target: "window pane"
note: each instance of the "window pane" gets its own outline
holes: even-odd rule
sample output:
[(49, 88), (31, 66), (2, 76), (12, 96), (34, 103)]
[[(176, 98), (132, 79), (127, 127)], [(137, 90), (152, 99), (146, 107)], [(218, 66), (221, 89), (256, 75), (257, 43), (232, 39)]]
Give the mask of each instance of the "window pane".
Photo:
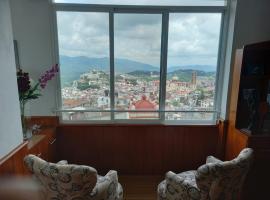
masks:
[(55, 0), (56, 3), (70, 3), (89, 4), (94, 4), (113, 5), (146, 5), (165, 6), (194, 6), (192, 5), (201, 6), (205, 5), (210, 6), (225, 6), (227, 1), (228, 0), (135, 0), (137, 1), (131, 0)]
[[(207, 110), (213, 110), (215, 104), (214, 99), (216, 87), (216, 74), (220, 33), (221, 19), (221, 14), (209, 14), (195, 13), (181, 14), (178, 13), (174, 14), (170, 14), (169, 31), (167, 73), (166, 96), (166, 110), (194, 110), (198, 111)], [(188, 120), (192, 119), (196, 120), (209, 119), (214, 114), (203, 114), (204, 118), (200, 113), (187, 113), (189, 114), (180, 113), (176, 114), (171, 112), (166, 114), (166, 119), (170, 120), (175, 118), (179, 119)]]
[[(159, 91), (160, 69), (160, 58), (161, 36), (161, 22), (162, 16), (159, 14), (115, 14), (114, 23), (115, 45), (115, 109), (120, 110), (155, 110), (159, 109)], [(140, 117), (145, 118), (152, 118), (156, 119), (159, 117), (158, 113), (138, 113), (131, 112), (127, 113), (116, 113), (115, 118), (128, 119), (139, 119)]]
[[(108, 13), (95, 13), (73, 12), (57, 12), (58, 33), (61, 75), (60, 73), (61, 83), (62, 107), (66, 109), (82, 110), (86, 109), (99, 110), (106, 110), (110, 109), (110, 103), (109, 90), (110, 86), (109, 81), (109, 34)], [(105, 116), (100, 117), (100, 113), (86, 113), (83, 115), (78, 112), (71, 112), (69, 113), (64, 113), (62, 117), (69, 119), (78, 119), (82, 120), (87, 119), (97, 120), (110, 117), (110, 113), (104, 113)]]
[(199, 121), (205, 120), (207, 121), (211, 121), (213, 120), (213, 116), (214, 114), (212, 113), (196, 111), (197, 112), (167, 112), (165, 116), (166, 116), (166, 120), (185, 120), (190, 121), (194, 120)]
[(108, 112), (63, 112), (62, 117), (63, 120), (74, 121), (94, 120), (110, 120), (110, 113)]

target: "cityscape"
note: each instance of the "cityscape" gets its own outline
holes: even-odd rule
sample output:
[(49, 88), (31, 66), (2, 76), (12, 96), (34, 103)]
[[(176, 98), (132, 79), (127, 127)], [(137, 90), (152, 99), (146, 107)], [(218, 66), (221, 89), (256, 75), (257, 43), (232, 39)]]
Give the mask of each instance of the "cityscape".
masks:
[[(117, 72), (117, 65), (114, 80), (114, 119), (126, 119), (141, 120), (150, 119), (155, 120), (159, 119), (163, 116), (167, 120), (200, 120), (205, 119), (211, 120), (213, 117), (213, 113), (201, 112), (199, 111), (210, 111), (214, 109), (215, 81), (215, 72), (207, 72), (191, 69), (180, 69), (173, 71), (167, 73), (166, 88), (165, 112), (159, 112), (160, 103), (160, 71), (154, 71), (136, 70), (129, 72)], [(78, 78), (62, 85), (61, 93), (62, 93), (62, 108), (70, 111), (68, 112), (63, 112), (63, 120), (111, 120), (110, 78), (108, 70), (101, 70), (100, 67), (90, 66), (86, 72), (80, 74)], [(197, 111), (195, 112), (178, 112), (180, 111)]]

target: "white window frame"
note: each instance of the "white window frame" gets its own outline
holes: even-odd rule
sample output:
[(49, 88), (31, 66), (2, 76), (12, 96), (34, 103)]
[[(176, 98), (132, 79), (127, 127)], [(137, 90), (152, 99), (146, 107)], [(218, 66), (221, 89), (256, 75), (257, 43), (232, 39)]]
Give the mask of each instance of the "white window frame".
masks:
[[(223, 83), (225, 57), (228, 25), (229, 19), (229, 10), (230, 0), (227, 0), (227, 5), (208, 6), (210, 5), (200, 6), (158, 6), (116, 5), (79, 4), (67, 3), (55, 3), (51, 0), (51, 4), (52, 12), (51, 19), (53, 23), (51, 28), (53, 37), (53, 58), (56, 63), (60, 63), (59, 56), (58, 36), (57, 25), (57, 19), (56, 15), (57, 11), (86, 12), (103, 12), (109, 14), (109, 43), (110, 53), (109, 51), (110, 59), (110, 93), (111, 109), (110, 111), (98, 110), (82, 110), (81, 112), (111, 112), (111, 120), (63, 120), (62, 115), (63, 112), (74, 112), (74, 110), (62, 109), (61, 83), (60, 78), (61, 69), (57, 76), (57, 87), (56, 92), (58, 109), (55, 111), (59, 116), (61, 123), (68, 124), (113, 124), (117, 123), (122, 124), (155, 124), (178, 125), (211, 125), (216, 124), (219, 118)], [(221, 13), (221, 21), (219, 41), (216, 75), (216, 79), (214, 103), (214, 110), (210, 111), (165, 111), (166, 89), (167, 60), (168, 46), (169, 17), (169, 13)], [(159, 113), (160, 115), (159, 119), (146, 119), (140, 120), (134, 119), (114, 119), (114, 112), (131, 112), (129, 111), (122, 111), (114, 110), (114, 13), (123, 13), (130, 14), (134, 13), (151, 14), (162, 14), (162, 20), (161, 42), (160, 61), (160, 75), (159, 110), (155, 111)], [(203, 112), (214, 113), (212, 120), (165, 120), (165, 112)], [(142, 111), (130, 111), (133, 112), (144, 112)]]

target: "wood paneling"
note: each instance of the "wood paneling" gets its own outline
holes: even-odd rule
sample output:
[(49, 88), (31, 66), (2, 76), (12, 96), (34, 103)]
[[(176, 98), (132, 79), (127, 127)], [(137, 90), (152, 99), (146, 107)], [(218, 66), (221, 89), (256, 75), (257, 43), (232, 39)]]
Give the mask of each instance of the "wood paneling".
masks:
[(27, 142), (24, 142), (11, 152), (10, 153), (0, 160), (0, 175), (10, 175), (12, 174), (21, 175), (25, 174), (26, 170), (25, 170), (23, 162), (23, 158), (26, 154), (27, 150)]
[(35, 124), (41, 125), (43, 127), (55, 127), (59, 124), (59, 120), (58, 116), (32, 116), (28, 118), (29, 122), (28, 121), (29, 126), (31, 126)]
[(0, 176), (5, 175), (23, 175), (28, 174), (28, 170), (25, 169), (23, 161), (24, 157), (28, 154), (34, 154), (42, 158), (51, 162), (55, 162), (56, 161), (55, 157), (56, 153), (55, 151), (56, 147), (55, 146), (55, 142), (54, 142), (56, 138), (55, 127), (44, 127), (39, 134), (35, 135), (29, 140), (20, 145), (6, 156), (0, 160)]
[(46, 127), (45, 129), (44, 127), (40, 133), (40, 134), (35, 135), (29, 142), (28, 145), (28, 153), (36, 155), (47, 161), (51, 162), (55, 162), (56, 160), (56, 142), (55, 144), (56, 138), (56, 128), (52, 127)]
[(91, 165), (103, 173), (107, 172), (110, 169), (115, 169), (121, 174), (163, 174), (170, 170), (177, 172), (185, 170), (195, 169), (205, 162), (206, 156), (211, 155), (215, 155), (218, 142), (218, 126), (176, 126), (154, 125), (64, 125), (60, 125), (57, 131), (57, 147), (58, 159), (65, 159), (71, 163)]
[(226, 144), (228, 129), (228, 121), (226, 120), (219, 120), (218, 125), (219, 125), (218, 128), (219, 128), (218, 133), (218, 138), (217, 151), (216, 155), (222, 160), (226, 159), (225, 158), (225, 152)]
[(230, 100), (229, 113), (228, 126), (228, 130), (226, 138), (225, 159), (230, 160), (238, 156), (238, 155), (243, 148), (247, 147), (248, 141), (248, 136), (235, 128), (236, 114), (238, 98), (239, 86), (241, 71), (243, 53), (243, 49), (240, 49), (236, 51), (235, 62), (233, 70), (233, 75), (232, 79)]
[(231, 125), (229, 125), (228, 133), (227, 137), (226, 146), (226, 160), (230, 160), (233, 159), (238, 156), (238, 155), (244, 148), (248, 147), (248, 136), (244, 133), (243, 133)]

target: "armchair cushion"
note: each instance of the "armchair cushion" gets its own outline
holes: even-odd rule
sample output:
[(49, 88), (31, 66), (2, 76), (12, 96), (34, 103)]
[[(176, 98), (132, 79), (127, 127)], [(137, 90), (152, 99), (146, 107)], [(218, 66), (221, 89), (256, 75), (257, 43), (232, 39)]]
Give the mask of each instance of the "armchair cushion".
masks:
[(216, 159), (215, 162), (207, 163), (199, 167), (197, 171), (196, 178), (197, 185), (201, 192), (203, 199), (238, 199), (243, 183), (251, 164), (253, 160), (253, 150), (249, 148), (245, 148), (247, 149), (242, 150), (239, 155), (235, 159), (228, 161), (221, 162)]
[(44, 199), (62, 199), (69, 200), (73, 199), (94, 200), (122, 200), (122, 186), (118, 183), (117, 172), (115, 171), (110, 171), (107, 175), (103, 177), (97, 175), (97, 171), (93, 168), (88, 166), (81, 165), (67, 164), (67, 161), (61, 161), (56, 164), (47, 162), (36, 156), (32, 155), (29, 155), (24, 158), (25, 164), (32, 173), (33, 173), (36, 180), (40, 183), (43, 188), (44, 194)]
[(177, 174), (176, 174), (172, 172), (171, 171), (166, 174), (166, 176), (165, 180), (160, 183), (158, 187), (158, 191), (159, 197), (160, 200), (171, 199), (179, 199), (177, 198), (184, 199), (190, 199), (199, 200), (200, 198), (200, 193), (197, 187), (195, 177), (196, 171), (192, 170), (193, 171), (188, 171)]
[(189, 171), (178, 174), (172, 172), (168, 172), (164, 181), (159, 184), (158, 189), (158, 200), (188, 200), (192, 199), (199, 200), (207, 200), (211, 199), (215, 200), (220, 199), (224, 199), (228, 200), (239, 199), (239, 195), (245, 178), (253, 160), (253, 149), (247, 148), (242, 150), (238, 156), (238, 157), (230, 161), (222, 161), (212, 156), (207, 157), (206, 163), (198, 168), (197, 171)]

